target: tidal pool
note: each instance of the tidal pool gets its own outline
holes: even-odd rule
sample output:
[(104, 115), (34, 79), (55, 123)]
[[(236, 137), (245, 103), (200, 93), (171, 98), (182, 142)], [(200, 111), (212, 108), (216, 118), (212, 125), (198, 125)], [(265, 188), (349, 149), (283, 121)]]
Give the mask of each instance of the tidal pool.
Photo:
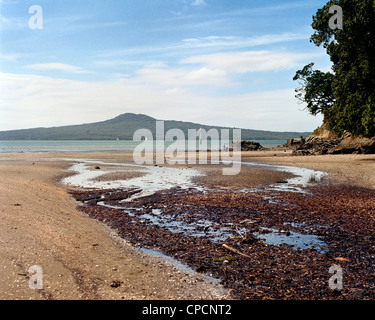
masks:
[[(165, 167), (141, 165), (122, 163), (115, 163), (91, 160), (81, 160), (69, 169), (77, 174), (63, 179), (62, 183), (70, 186), (77, 187), (99, 189), (115, 189), (138, 188), (143, 190), (125, 201), (130, 202), (131, 200), (153, 194), (158, 191), (167, 190), (175, 187), (186, 188), (199, 187), (192, 182), (192, 178), (197, 176), (204, 175), (200, 171), (188, 168), (183, 168)], [(116, 180), (96, 181), (95, 179), (108, 173), (119, 172), (128, 166), (127, 172), (141, 172), (145, 174), (140, 177), (123, 180)], [(90, 168), (93, 164), (98, 165), (117, 166), (119, 170), (94, 170)]]
[(263, 241), (267, 244), (272, 245), (279, 245), (286, 244), (291, 246), (295, 249), (314, 249), (319, 252), (323, 253), (327, 252), (327, 244), (323, 241), (319, 237), (315, 235), (303, 234), (295, 232), (289, 231), (281, 231), (270, 228), (261, 227), (261, 230), (266, 231), (265, 233), (262, 232), (253, 234), (258, 238)]
[[(69, 170), (76, 172), (76, 174), (63, 179), (62, 183), (75, 187), (103, 189), (132, 188), (137, 188), (142, 189), (141, 193), (135, 195), (127, 201), (155, 193), (155, 192), (170, 189), (175, 187), (186, 188), (202, 188), (192, 182), (193, 177), (202, 176), (205, 174), (197, 169), (160, 166), (138, 165), (130, 163), (107, 162), (103, 161), (79, 159)], [(293, 176), (281, 184), (273, 184), (266, 187), (267, 190), (298, 192), (304, 192), (303, 188), (313, 182), (319, 182), (327, 174), (324, 172), (299, 167), (264, 164), (249, 162), (242, 162), (242, 165), (266, 168), (273, 170), (291, 173)], [(145, 174), (143, 176), (124, 180), (117, 180), (95, 181), (99, 177), (109, 173), (122, 172), (120, 171), (133, 172), (140, 172)], [(94, 170), (90, 167), (94, 165), (102, 165), (115, 167), (118, 169), (106, 170)]]
[[(136, 188), (140, 190), (129, 198), (119, 201), (119, 205), (109, 205), (104, 201), (98, 202), (98, 205), (120, 210), (129, 215), (134, 216), (129, 205), (132, 200), (154, 194), (156, 192), (178, 187), (183, 189), (194, 188), (202, 191), (209, 190), (196, 184), (191, 180), (195, 177), (205, 175), (200, 171), (195, 169), (158, 166), (139, 165), (106, 161), (88, 160), (80, 159), (69, 169), (77, 174), (63, 179), (62, 183), (70, 186), (94, 189), (125, 189)], [(153, 209), (151, 213), (138, 213), (136, 218), (167, 229), (172, 232), (183, 233), (188, 236), (201, 237), (206, 237), (215, 242), (224, 241), (230, 237), (238, 235), (238, 231), (246, 233), (246, 229), (236, 230), (229, 224), (218, 224), (208, 220), (198, 217), (189, 223), (183, 222), (183, 217), (179, 217), (169, 214), (164, 214), (160, 209)], [(292, 173), (293, 177), (288, 179), (282, 184), (274, 184), (261, 189), (268, 190), (294, 192), (305, 192), (303, 188), (307, 186), (312, 181), (316, 182), (322, 179), (327, 173), (304, 168), (263, 164), (247, 162), (243, 162), (242, 165), (259, 167)], [(276, 230), (263, 228), (267, 233), (254, 234), (266, 243), (273, 245), (287, 244), (300, 249), (306, 249), (313, 248), (324, 253), (325, 243), (316, 236), (297, 233), (295, 232), (281, 233)], [(94, 179), (109, 173), (122, 171), (143, 172), (144, 176), (122, 180), (113, 180), (99, 181)], [(93, 165), (110, 166), (112, 170), (93, 169)], [(256, 189), (247, 191), (257, 192)]]

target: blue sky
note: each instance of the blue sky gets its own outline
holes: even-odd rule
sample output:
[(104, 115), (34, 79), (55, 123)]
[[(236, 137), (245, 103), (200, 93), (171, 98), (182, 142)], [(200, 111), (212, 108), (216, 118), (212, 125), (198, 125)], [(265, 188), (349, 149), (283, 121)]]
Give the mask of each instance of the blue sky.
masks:
[[(274, 1), (232, 0), (44, 0), (0, 0), (0, 130), (67, 125), (105, 120), (127, 112), (142, 113), (164, 120), (171, 119), (235, 127), (281, 131), (311, 131), (321, 124), (322, 118), (310, 116), (296, 100), (294, 90), (299, 85), (292, 80), (296, 71), (314, 60), (318, 69), (329, 70), (331, 64), (323, 48), (317, 48), (310, 41), (312, 17), (327, 1), (315, 0)], [(43, 11), (43, 29), (29, 28), (29, 7), (38, 4)]]

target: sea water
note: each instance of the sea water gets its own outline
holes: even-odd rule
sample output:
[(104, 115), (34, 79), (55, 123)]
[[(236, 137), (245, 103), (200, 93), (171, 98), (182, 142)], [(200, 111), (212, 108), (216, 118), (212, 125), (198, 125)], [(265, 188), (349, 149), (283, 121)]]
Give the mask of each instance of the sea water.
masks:
[[(10, 141), (0, 140), (0, 153), (14, 153), (53, 152), (129, 152), (133, 152), (135, 148), (140, 142), (129, 140), (92, 140), (88, 141), (84, 140), (77, 141), (63, 140), (59, 141), (51, 140), (46, 141), (28, 140), (22, 140)], [(254, 140), (255, 142), (259, 142), (262, 146), (270, 148), (287, 143), (286, 140)], [(166, 146), (170, 145), (172, 141), (165, 141)], [(182, 145), (187, 146), (187, 141), (181, 141)], [(210, 141), (208, 141), (208, 149), (210, 145)]]

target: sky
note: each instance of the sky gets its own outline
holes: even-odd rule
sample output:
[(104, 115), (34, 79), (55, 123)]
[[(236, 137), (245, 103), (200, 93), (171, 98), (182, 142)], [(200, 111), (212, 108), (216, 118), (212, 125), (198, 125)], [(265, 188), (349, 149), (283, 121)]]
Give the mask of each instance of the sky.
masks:
[(212, 125), (275, 131), (311, 131), (321, 125), (323, 117), (310, 115), (295, 97), (295, 89), (300, 85), (292, 79), (296, 72), (312, 61), (317, 69), (329, 71), (331, 64), (324, 48), (319, 48), (310, 43), (312, 16), (327, 2), (319, 0), (147, 0), (0, 0), (0, 131), (7, 130), (88, 123), (106, 120), (128, 112), (146, 114), (161, 120), (180, 120)]

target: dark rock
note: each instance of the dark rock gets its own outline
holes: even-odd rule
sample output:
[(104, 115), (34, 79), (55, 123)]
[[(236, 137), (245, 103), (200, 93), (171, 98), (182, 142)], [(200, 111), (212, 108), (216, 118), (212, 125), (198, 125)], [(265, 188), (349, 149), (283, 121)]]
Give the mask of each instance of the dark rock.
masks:
[(369, 138), (362, 137), (358, 137), (354, 138), (350, 136), (348, 136), (342, 140), (336, 147), (331, 150), (328, 151), (329, 154), (375, 154), (375, 137)]
[(340, 139), (324, 138), (314, 137), (310, 137), (306, 139), (301, 139), (299, 143), (295, 143), (291, 145), (285, 145), (288, 147), (294, 149), (293, 154), (296, 155), (320, 155), (327, 154), (331, 149), (336, 147), (341, 141)]
[(258, 143), (257, 142), (249, 141), (241, 141), (241, 151), (260, 151), (266, 149)]
[(112, 281), (111, 285), (109, 285), (113, 288), (117, 288), (120, 287), (123, 282), (122, 281), (114, 280), (116, 281)]
[(298, 146), (305, 143), (305, 139), (302, 137), (300, 138), (288, 139), (286, 145), (287, 146), (289, 147)]

